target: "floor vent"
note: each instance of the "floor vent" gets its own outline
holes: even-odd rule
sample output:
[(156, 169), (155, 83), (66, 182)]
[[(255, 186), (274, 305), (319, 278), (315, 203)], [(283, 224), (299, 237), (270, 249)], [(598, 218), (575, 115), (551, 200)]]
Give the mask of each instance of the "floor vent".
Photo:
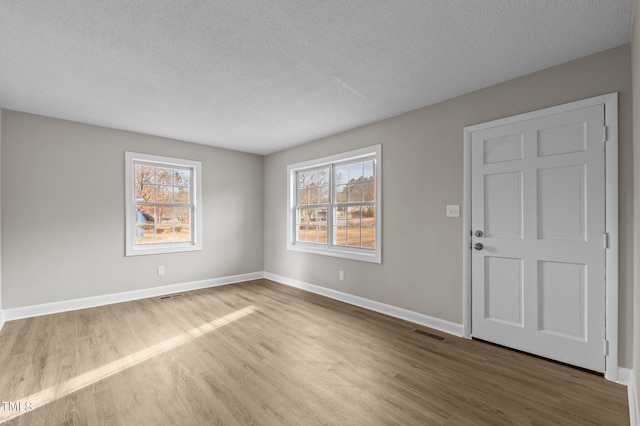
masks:
[(184, 296), (184, 295), (180, 293), (181, 294), (177, 294), (161, 296), (158, 298), (161, 300), (176, 298)]
[(418, 329), (414, 329), (413, 332), (432, 338), (441, 341), (443, 341), (445, 338), (441, 336), (434, 334), (428, 332), (423, 330)]

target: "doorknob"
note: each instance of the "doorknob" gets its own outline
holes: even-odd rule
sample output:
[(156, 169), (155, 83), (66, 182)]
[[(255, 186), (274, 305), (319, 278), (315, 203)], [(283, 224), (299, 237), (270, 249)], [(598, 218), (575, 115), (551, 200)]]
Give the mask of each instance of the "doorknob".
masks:
[(474, 249), (478, 250), (482, 250), (484, 247), (482, 243), (477, 243), (474, 245)]

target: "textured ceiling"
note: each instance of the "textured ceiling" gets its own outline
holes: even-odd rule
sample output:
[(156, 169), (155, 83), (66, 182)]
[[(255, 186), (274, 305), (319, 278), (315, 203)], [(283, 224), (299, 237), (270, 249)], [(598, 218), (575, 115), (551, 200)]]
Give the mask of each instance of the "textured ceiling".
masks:
[(632, 0), (353, 0), (345, 1), (243, 0), (177, 1), (169, 0), (0, 0), (0, 107), (260, 154), (266, 154), (405, 112), (496, 83), (629, 42), (631, 33)]

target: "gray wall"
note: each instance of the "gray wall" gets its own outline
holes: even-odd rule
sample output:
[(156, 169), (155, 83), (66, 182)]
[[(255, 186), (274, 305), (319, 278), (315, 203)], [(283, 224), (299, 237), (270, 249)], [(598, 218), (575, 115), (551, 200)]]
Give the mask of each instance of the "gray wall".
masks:
[[(2, 196), (2, 295), (4, 309), (221, 277), (263, 270), (263, 236), (262, 157), (254, 155), (5, 110), (2, 114), (1, 192)], [(203, 161), (203, 250), (198, 252), (125, 257), (124, 213), (124, 154), (127, 150)], [(156, 272), (159, 265), (165, 265), (166, 275), (159, 277)]]
[[(637, 118), (640, 111), (640, 0), (636, 0), (635, 4), (632, 39), (631, 45), (632, 67), (633, 101), (633, 114), (635, 118), (633, 125), (633, 154), (635, 169), (633, 177), (634, 183), (633, 189), (634, 211), (634, 251), (635, 267), (634, 271), (633, 314), (633, 368), (637, 378), (640, 371), (640, 122)], [(636, 389), (635, 397), (639, 397)]]
[[(632, 217), (632, 159), (630, 47), (625, 45), (405, 114), (268, 156), (264, 160), (265, 228), (265, 271), (404, 308), (456, 323), (462, 323), (462, 220), (445, 217), (445, 205), (463, 203), (463, 127), (470, 125), (612, 92), (619, 91), (620, 159), (620, 224), (621, 228), (620, 289), (620, 365), (630, 367), (632, 354), (632, 306), (631, 302), (633, 262)], [(286, 251), (286, 165), (378, 143), (383, 145), (383, 264), (379, 265), (295, 252)], [(338, 270), (345, 270), (345, 281), (338, 281)]]
[[(4, 320), (3, 316), (2, 287), (2, 263), (1, 258), (2, 260), (1, 251), (1, 225), (0, 228), (0, 326), (1, 328)], [(4, 110), (0, 109), (0, 177), (1, 175), (1, 163), (2, 141), (2, 116)], [(0, 224), (1, 222), (1, 206), (2, 202), (1, 193), (1, 184), (0, 187)]]

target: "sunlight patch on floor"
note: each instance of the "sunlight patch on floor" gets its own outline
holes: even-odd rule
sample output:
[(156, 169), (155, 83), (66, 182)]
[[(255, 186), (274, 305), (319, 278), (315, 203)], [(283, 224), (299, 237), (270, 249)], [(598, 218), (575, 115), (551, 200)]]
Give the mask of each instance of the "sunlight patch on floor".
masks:
[[(174, 337), (138, 351), (95, 369), (87, 372), (54, 386), (45, 389), (20, 399), (24, 403), (28, 402), (34, 410), (79, 390), (150, 359), (204, 335), (253, 313), (258, 310), (253, 306), (249, 306), (187, 331)], [(0, 405), (0, 424), (5, 422), (30, 411), (4, 411)]]

